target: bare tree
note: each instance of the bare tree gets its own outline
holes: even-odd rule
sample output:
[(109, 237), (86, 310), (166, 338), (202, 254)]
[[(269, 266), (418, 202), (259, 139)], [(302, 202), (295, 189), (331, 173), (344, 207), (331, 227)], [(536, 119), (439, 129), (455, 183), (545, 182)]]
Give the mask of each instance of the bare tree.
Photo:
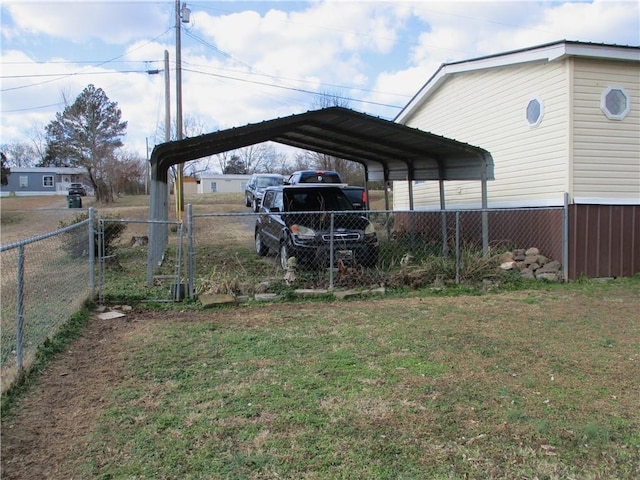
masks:
[(213, 157), (218, 164), (220, 172), (224, 172), (234, 157), (238, 157), (237, 153), (234, 149), (229, 151), (221, 152), (217, 154), (213, 155)]
[(31, 141), (33, 149), (37, 157), (37, 165), (43, 164), (46, 155), (47, 145), (46, 135), (46, 131), (44, 126), (39, 124), (33, 124), (29, 129), (27, 133), (29, 138)]
[(1, 145), (0, 148), (6, 156), (6, 162), (9, 167), (32, 167), (38, 165), (38, 158), (37, 153), (33, 147), (29, 143), (14, 141), (13, 143)]
[(243, 164), (247, 173), (268, 173), (272, 172), (283, 163), (285, 155), (277, 151), (272, 143), (263, 143), (259, 144), (253, 145), (238, 150), (237, 153)]
[(142, 158), (137, 154), (132, 152), (118, 152), (112, 161), (108, 163), (106, 170), (106, 174), (109, 180), (108, 184), (111, 191), (112, 195), (129, 194), (141, 194), (144, 190), (145, 178), (147, 170), (145, 164), (146, 160)]
[[(362, 165), (352, 161), (317, 152), (307, 151), (297, 158), (296, 162), (298, 166), (297, 170), (312, 168), (338, 171), (347, 183), (354, 185), (364, 185), (364, 168)], [(349, 108), (349, 103), (347, 98), (337, 93), (324, 92), (317, 98), (313, 105), (316, 108), (325, 108), (334, 106), (346, 108)]]

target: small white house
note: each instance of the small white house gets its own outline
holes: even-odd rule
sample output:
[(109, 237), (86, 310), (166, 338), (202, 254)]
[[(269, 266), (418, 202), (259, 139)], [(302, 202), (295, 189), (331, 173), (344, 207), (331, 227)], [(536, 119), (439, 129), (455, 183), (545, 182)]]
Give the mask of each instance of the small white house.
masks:
[(244, 193), (246, 185), (252, 175), (238, 174), (228, 174), (204, 173), (199, 176), (197, 188), (197, 193), (201, 194), (210, 193)]
[[(490, 152), (494, 161), (495, 180), (488, 183), (488, 207), (534, 207), (563, 205), (564, 192), (568, 192), (571, 204), (640, 205), (640, 47), (560, 41), (554, 43), (458, 62), (443, 64), (394, 120), (400, 123), (481, 147)], [(480, 206), (480, 183), (448, 181), (444, 183), (447, 208), (474, 208)], [(413, 190), (415, 209), (438, 209), (440, 204), (437, 182), (416, 182)], [(394, 209), (405, 209), (409, 206), (407, 182), (394, 182)]]

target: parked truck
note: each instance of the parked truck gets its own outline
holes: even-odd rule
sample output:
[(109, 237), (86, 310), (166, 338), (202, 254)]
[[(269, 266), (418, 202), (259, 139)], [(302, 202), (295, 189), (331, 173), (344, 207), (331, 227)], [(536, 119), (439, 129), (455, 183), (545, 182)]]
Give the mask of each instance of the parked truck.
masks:
[(339, 172), (330, 170), (301, 170), (292, 173), (285, 182), (286, 185), (292, 185), (310, 183), (333, 184), (340, 187), (344, 192), (357, 210), (369, 210), (367, 191), (364, 187), (348, 185), (343, 179)]

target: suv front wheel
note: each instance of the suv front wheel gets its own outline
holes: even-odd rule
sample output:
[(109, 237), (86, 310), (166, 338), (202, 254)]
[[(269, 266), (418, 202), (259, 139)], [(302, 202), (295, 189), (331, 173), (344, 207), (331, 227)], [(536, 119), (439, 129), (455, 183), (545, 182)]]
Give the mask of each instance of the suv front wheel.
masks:
[(288, 267), (288, 260), (290, 255), (289, 252), (289, 248), (286, 241), (283, 241), (280, 246), (280, 260), (281, 268), (286, 271)]
[(259, 256), (266, 256), (268, 252), (268, 248), (262, 241), (261, 235), (260, 235), (259, 231), (256, 231), (255, 236), (255, 247), (256, 251)]

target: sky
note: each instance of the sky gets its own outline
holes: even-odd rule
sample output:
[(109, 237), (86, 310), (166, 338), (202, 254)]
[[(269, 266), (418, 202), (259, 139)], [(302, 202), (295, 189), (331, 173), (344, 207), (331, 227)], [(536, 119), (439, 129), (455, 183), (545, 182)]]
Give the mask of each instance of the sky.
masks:
[[(551, 1), (245, 1), (186, 1), (190, 14), (189, 23), (180, 22), (183, 121), (187, 137), (326, 107), (327, 96), (340, 98), (340, 104), (358, 111), (392, 120), (442, 64), (564, 40), (640, 46), (640, 4), (637, 0)], [(176, 111), (176, 2), (143, 0), (65, 1), (1, 0), (0, 7), (1, 22), (0, 81), (0, 144), (19, 142), (30, 143), (43, 135), (45, 126), (90, 84), (102, 89), (112, 103), (116, 101), (128, 126), (123, 149), (144, 159), (164, 137), (165, 99), (164, 52), (168, 50), (170, 113), (174, 124)]]

